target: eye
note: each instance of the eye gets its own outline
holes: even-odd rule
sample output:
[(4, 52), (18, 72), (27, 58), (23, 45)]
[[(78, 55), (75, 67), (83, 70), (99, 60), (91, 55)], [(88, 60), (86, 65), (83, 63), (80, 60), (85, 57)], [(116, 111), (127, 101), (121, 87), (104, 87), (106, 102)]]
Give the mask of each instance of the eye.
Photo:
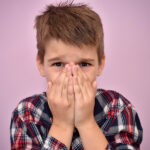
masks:
[(53, 63), (52, 66), (61, 67), (63, 64), (60, 62), (55, 62), (57, 63)]
[(84, 62), (83, 62), (79, 65), (82, 67), (92, 66), (91, 65), (91, 64)]

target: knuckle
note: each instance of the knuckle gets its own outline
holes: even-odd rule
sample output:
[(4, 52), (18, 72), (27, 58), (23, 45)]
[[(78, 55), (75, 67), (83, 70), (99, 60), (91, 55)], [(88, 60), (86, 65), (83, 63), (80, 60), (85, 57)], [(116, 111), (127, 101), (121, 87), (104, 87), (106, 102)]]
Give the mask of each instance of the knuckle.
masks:
[(72, 90), (68, 90), (68, 95), (71, 96), (74, 94)]
[(58, 79), (57, 79), (53, 81), (53, 84), (56, 85), (58, 81)]
[(54, 99), (53, 101), (53, 105), (56, 106), (58, 106), (60, 101), (59, 99)]
[(65, 108), (69, 108), (70, 107), (70, 103), (68, 101), (64, 101), (64, 103), (63, 103)]

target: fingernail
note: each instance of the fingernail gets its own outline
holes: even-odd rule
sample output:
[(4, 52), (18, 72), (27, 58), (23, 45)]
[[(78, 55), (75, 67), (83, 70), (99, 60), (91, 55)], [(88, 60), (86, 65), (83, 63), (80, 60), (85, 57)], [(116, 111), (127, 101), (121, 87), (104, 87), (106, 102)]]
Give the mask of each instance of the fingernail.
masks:
[(68, 71), (68, 64), (65, 65), (65, 70)]
[(67, 63), (65, 66), (66, 70), (69, 65)]
[(65, 67), (68, 67), (68, 64), (66, 64)]
[(69, 72), (71, 71), (71, 67), (69, 65), (67, 68), (68, 73)]

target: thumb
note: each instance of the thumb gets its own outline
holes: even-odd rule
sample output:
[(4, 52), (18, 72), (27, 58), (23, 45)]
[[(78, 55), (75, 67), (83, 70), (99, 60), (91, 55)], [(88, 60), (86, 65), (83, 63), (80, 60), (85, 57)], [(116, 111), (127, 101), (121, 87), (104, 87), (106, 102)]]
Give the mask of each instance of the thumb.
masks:
[(96, 89), (97, 91), (97, 81), (95, 79), (92, 84), (92, 85), (95, 91)]
[(52, 82), (50, 80), (48, 83), (48, 87), (50, 90), (52, 86)]
[(92, 82), (94, 83), (92, 85), (94, 93), (93, 92), (94, 96), (96, 96), (97, 90), (97, 81), (96, 80)]
[(50, 90), (52, 86), (52, 82), (50, 80), (48, 83), (48, 86), (46, 90), (46, 95), (48, 95)]

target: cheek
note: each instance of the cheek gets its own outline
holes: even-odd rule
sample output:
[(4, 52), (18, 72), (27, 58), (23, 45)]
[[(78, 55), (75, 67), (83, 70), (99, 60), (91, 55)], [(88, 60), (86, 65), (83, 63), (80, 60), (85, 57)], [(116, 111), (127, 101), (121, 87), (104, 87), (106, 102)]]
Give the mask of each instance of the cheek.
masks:
[(92, 82), (94, 80), (94, 76), (91, 74), (92, 75), (88, 74), (86, 75), (90, 82)]
[(60, 71), (50, 70), (48, 71), (47, 72), (47, 76), (46, 74), (47, 81), (55, 81), (58, 77), (60, 73)]
[(82, 70), (85, 75), (86, 75), (90, 82), (91, 80), (91, 82), (94, 81), (96, 79), (95, 70), (91, 69), (92, 70)]

